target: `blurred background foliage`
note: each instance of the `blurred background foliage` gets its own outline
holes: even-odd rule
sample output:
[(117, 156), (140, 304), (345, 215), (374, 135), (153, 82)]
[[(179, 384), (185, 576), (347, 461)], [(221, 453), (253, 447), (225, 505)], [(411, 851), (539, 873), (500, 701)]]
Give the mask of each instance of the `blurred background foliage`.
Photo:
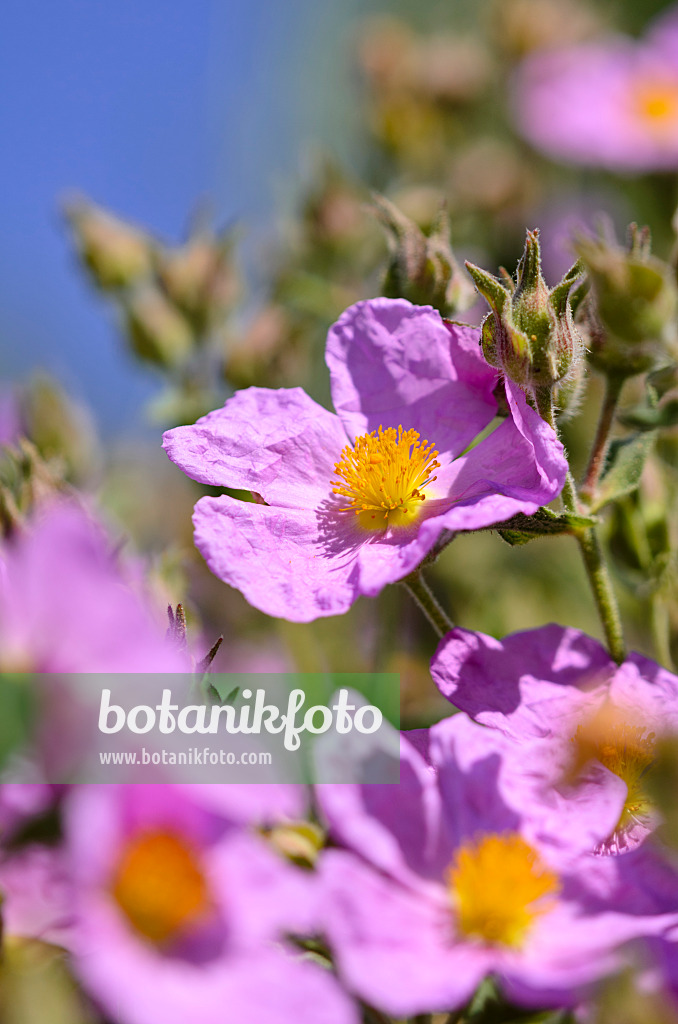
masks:
[[(156, 180), (177, 173), (166, 149), (163, 166), (135, 167), (137, 198), (122, 209), (102, 194), (62, 198), (58, 241), (92, 327), (71, 340), (67, 377), (78, 401), (45, 371), (3, 388), (0, 427), (8, 444), (0, 464), (0, 512), (6, 532), (19, 528), (29, 509), (54, 491), (77, 487), (96, 496), (118, 535), (144, 559), (160, 602), (184, 602), (193, 637), (226, 637), (214, 667), (225, 671), (250, 652), (254, 671), (263, 656), (310, 671), (395, 671), (401, 674), (403, 724), (423, 726), (450, 710), (431, 685), (428, 666), (434, 642), (430, 627), (401, 588), (391, 587), (376, 601), (361, 600), (347, 616), (304, 625), (268, 620), (210, 574), (192, 545), (191, 508), (204, 489), (188, 481), (159, 451), (160, 429), (195, 420), (242, 386), (302, 386), (323, 405), (331, 403), (323, 348), (328, 327), (348, 304), (378, 294), (403, 294), (402, 263), (423, 251), (424, 266), (448, 272), (441, 298), (465, 320), (478, 323), (487, 308), (473, 296), (458, 264), (467, 258), (491, 271), (516, 268), (527, 228), (540, 227), (546, 280), (553, 286), (574, 258), (572, 232), (603, 214), (622, 239), (629, 219), (650, 226), (656, 255), (669, 261), (675, 242), (671, 222), (678, 197), (675, 173), (623, 175), (554, 163), (517, 136), (510, 114), (510, 83), (517, 64), (534, 50), (594, 39), (613, 31), (639, 33), (665, 5), (655, 0), (595, 3), (585, 0), (459, 0), (422, 5), (409, 1), (334, 3), (305, 22), (311, 5), (298, 0), (258, 89), (252, 67), (264, 68), (280, 16), (272, 0), (258, 4), (258, 24), (246, 24), (236, 3), (221, 23), (247, 42), (250, 64), (229, 99), (239, 107), (225, 124), (213, 117), (212, 132), (220, 138), (223, 170), (232, 159), (230, 194), (221, 181), (214, 210), (196, 198), (167, 218), (167, 184), (162, 218), (154, 220)], [(645, 463), (640, 487), (602, 516), (630, 646), (665, 662), (678, 655), (675, 559), (678, 468), (677, 381), (668, 371), (649, 393), (641, 377), (627, 384), (616, 436), (626, 437), (654, 402), (667, 410), (654, 454)], [(430, 581), (456, 624), (498, 635), (555, 621), (601, 636), (588, 586), (571, 537), (561, 536), (510, 547), (496, 532), (459, 536), (430, 571)], [(591, 372), (577, 414), (562, 425), (574, 473), (583, 474), (602, 399), (602, 378)], [(128, 409), (127, 381), (136, 401), (144, 401), (148, 426), (122, 429), (108, 405)], [(176, 34), (204, 23), (205, 9), (169, 4)], [(280, 140), (279, 91), (288, 99), (281, 163), (265, 139)], [(243, 185), (245, 157), (265, 199), (257, 204)], [(101, 408), (85, 409), (82, 393), (102, 397), (110, 374), (111, 394)], [(113, 323), (116, 348), (93, 327), (95, 315)], [(41, 290), (55, 287), (55, 281), (31, 280), (38, 324)], [(151, 48), (145, 74), (166, 70), (165, 59)], [(168, 240), (166, 224), (189, 220), (185, 236)], [(2, 327), (8, 352), (17, 344), (11, 315)], [(260, 147), (242, 148), (250, 123), (256, 123)], [(86, 187), (92, 176), (72, 170), (69, 185)], [(24, 345), (23, 360), (44, 361)], [(123, 3), (118, 21), (132, 17)]]

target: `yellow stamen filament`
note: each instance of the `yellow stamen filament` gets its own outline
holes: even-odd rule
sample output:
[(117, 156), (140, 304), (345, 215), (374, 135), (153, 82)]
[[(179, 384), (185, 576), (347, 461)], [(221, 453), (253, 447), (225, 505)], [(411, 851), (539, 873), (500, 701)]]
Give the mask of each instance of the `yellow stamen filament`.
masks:
[(342, 510), (355, 512), (363, 526), (375, 528), (406, 525), (412, 522), (425, 499), (424, 488), (437, 478), (431, 474), (440, 466), (434, 444), (421, 440), (418, 431), (380, 427), (378, 430), (357, 438), (354, 447), (348, 446), (342, 451), (340, 461), (335, 464), (335, 471), (339, 479), (332, 482), (333, 493), (349, 500)]
[(652, 811), (646, 788), (646, 775), (654, 763), (657, 736), (642, 723), (635, 722), (613, 705), (607, 703), (588, 721), (579, 725), (572, 740), (576, 748), (575, 771), (577, 775), (586, 762), (597, 760), (626, 783), (627, 797), (619, 820), (613, 834), (622, 833), (641, 817)]
[(466, 936), (479, 939), (488, 944), (517, 948), (522, 947), (535, 920), (553, 907), (553, 898), (559, 889), (559, 878), (543, 864), (535, 850), (517, 833), (487, 834), (479, 840), (463, 844), (448, 875), (448, 882), (456, 912), (458, 930)]
[(137, 932), (154, 943), (164, 944), (173, 940), (204, 918), (210, 907), (207, 883), (193, 849), (182, 838), (166, 832), (148, 832), (136, 838), (125, 850), (118, 864), (113, 881), (112, 890), (115, 900)]

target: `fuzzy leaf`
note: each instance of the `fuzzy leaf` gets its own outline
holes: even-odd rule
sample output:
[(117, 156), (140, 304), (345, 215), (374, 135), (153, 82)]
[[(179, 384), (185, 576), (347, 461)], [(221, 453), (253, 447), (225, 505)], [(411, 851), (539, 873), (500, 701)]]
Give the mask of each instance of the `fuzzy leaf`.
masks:
[(626, 439), (614, 442), (610, 448), (605, 471), (600, 481), (592, 511), (598, 511), (606, 504), (632, 492), (638, 487), (645, 463), (654, 443), (656, 436), (655, 431), (648, 431)]
[(650, 431), (660, 428), (668, 428), (678, 425), (678, 399), (672, 398), (656, 408), (645, 405), (640, 405), (628, 411), (619, 418), (623, 424), (641, 431)]

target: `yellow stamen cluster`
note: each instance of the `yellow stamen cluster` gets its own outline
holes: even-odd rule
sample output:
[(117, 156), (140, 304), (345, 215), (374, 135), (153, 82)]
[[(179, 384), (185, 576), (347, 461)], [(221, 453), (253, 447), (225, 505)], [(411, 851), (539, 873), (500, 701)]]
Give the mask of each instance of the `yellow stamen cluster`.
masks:
[(637, 115), (649, 126), (662, 130), (675, 125), (678, 120), (678, 79), (644, 79), (635, 84), (633, 96), (633, 102)]
[(137, 932), (154, 943), (164, 944), (178, 937), (207, 914), (209, 910), (208, 886), (195, 854), (182, 838), (166, 832), (147, 832), (138, 837), (124, 850), (113, 879), (112, 892), (117, 903)]
[(386, 525), (397, 526), (410, 524), (425, 498), (424, 488), (437, 478), (431, 474), (440, 466), (434, 444), (421, 440), (418, 431), (380, 427), (378, 430), (357, 438), (354, 447), (348, 446), (342, 451), (340, 460), (334, 467), (339, 480), (332, 481), (333, 493), (348, 499), (348, 503), (342, 510), (355, 512), (360, 518), (360, 524), (368, 528), (382, 528)]
[(655, 759), (656, 737), (654, 732), (648, 731), (644, 723), (635, 722), (613, 705), (607, 703), (588, 721), (579, 725), (572, 739), (577, 751), (575, 765), (578, 771), (588, 761), (596, 759), (627, 784), (627, 797), (614, 833), (622, 832), (634, 822), (651, 810), (651, 804), (646, 789), (646, 776)]
[(488, 944), (517, 948), (523, 946), (529, 930), (536, 918), (552, 908), (554, 897), (559, 888), (558, 877), (543, 864), (535, 850), (517, 833), (487, 834), (478, 840), (463, 844), (448, 875), (448, 882), (456, 912), (458, 930), (465, 935), (477, 938)]

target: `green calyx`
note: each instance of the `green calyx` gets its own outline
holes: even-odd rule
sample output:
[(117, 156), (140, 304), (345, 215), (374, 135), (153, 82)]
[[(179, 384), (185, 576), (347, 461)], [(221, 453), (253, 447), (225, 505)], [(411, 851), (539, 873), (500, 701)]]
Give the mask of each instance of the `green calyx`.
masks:
[(565, 378), (579, 361), (584, 346), (574, 323), (571, 298), (572, 288), (582, 273), (580, 264), (575, 264), (554, 288), (549, 289), (541, 272), (541, 257), (538, 230), (528, 231), (524, 250), (518, 265), (515, 284), (505, 271), (501, 281), (482, 269), (467, 262), (466, 267), (477, 289), (491, 307), (491, 311), (481, 325), (481, 343), (485, 357), (490, 364), (499, 368), (511, 379), (525, 388), (552, 387)]
[(473, 304), (475, 296), (472, 288), (464, 276), (451, 248), (449, 217), (445, 208), (441, 208), (429, 234), (425, 234), (420, 227), (383, 196), (375, 195), (373, 199), (373, 210), (386, 232), (390, 253), (390, 259), (383, 286), (383, 294), (391, 299), (401, 297), (419, 305), (431, 305), (446, 317), (462, 312)]
[(630, 226), (627, 246), (623, 247), (602, 237), (579, 239), (577, 247), (591, 283), (593, 303), (587, 303), (583, 308), (582, 327), (589, 337), (589, 359), (593, 366), (604, 374), (625, 377), (649, 371), (675, 355), (675, 317), (678, 306), (678, 291), (669, 265), (651, 255), (649, 229), (638, 229), (635, 224)]

